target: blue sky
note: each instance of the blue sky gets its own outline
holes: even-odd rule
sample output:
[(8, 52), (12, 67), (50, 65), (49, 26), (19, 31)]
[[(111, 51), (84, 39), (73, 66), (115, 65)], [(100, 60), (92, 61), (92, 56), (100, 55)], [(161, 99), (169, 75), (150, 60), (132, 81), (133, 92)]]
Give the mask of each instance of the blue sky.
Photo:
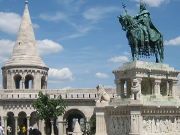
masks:
[[(46, 64), (50, 68), (48, 88), (95, 88), (97, 84), (101, 83), (106, 87), (114, 87), (114, 77), (112, 71), (120, 66), (125, 62), (131, 61), (130, 50), (125, 34), (122, 30), (117, 18), (118, 15), (123, 14), (123, 10), (121, 4), (121, 0), (29, 0), (29, 8), (35, 31), (36, 38), (40, 54)], [(164, 63), (167, 63), (177, 69), (180, 69), (180, 51), (180, 18), (179, 14), (180, 10), (180, 0), (144, 0), (147, 4), (147, 8), (151, 14), (152, 21), (157, 28), (161, 31), (164, 37), (165, 45), (165, 59)], [(2, 66), (4, 62), (10, 57), (22, 15), (24, 8), (24, 4), (23, 0), (0, 0), (0, 65)], [(139, 12), (138, 0), (122, 0), (127, 6), (128, 14), (135, 15)]]

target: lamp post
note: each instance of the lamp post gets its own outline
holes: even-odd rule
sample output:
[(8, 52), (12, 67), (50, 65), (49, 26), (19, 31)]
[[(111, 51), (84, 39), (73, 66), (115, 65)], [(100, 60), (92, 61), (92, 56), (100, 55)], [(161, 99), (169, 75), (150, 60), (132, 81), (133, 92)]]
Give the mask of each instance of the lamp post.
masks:
[(55, 135), (54, 132), (54, 125), (53, 127), (54, 122), (53, 118), (50, 119), (51, 127), (51, 135)]
[(90, 130), (89, 129), (89, 122), (85, 120), (86, 121), (81, 122), (80, 124), (84, 135), (89, 135)]

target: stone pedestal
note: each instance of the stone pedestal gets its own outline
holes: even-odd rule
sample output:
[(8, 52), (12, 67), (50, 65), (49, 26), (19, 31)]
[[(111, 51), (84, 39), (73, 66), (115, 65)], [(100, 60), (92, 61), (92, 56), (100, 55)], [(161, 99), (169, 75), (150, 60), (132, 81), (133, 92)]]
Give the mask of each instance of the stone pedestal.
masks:
[(63, 130), (64, 121), (63, 123), (63, 117), (61, 116), (59, 116), (57, 120), (58, 131), (58, 135), (64, 135), (64, 130), (63, 132), (64, 128)]
[(109, 124), (106, 122), (105, 111), (105, 106), (109, 104), (107, 103), (96, 103), (96, 109), (95, 107), (96, 117), (96, 134), (94, 135), (107, 135), (106, 125), (107, 126), (106, 124)]
[(95, 112), (96, 110), (96, 135), (161, 135), (180, 135), (180, 100), (176, 96), (174, 91), (174, 87), (177, 82), (178, 71), (168, 65), (159, 63), (146, 62), (140, 61), (135, 61), (124, 64), (121, 68), (113, 71), (115, 77), (116, 89), (119, 96), (111, 100), (110, 104), (103, 106), (97, 106)]

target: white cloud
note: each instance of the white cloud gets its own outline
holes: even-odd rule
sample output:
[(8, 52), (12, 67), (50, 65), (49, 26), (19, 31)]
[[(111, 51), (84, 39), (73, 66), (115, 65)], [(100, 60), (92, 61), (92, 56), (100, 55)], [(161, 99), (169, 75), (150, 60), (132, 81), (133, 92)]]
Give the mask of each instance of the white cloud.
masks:
[(37, 24), (33, 24), (33, 28), (36, 29), (38, 29), (40, 26)]
[(72, 87), (71, 86), (67, 86), (62, 88), (63, 90), (72, 89)]
[[(57, 53), (63, 50), (63, 49), (62, 45), (51, 40), (45, 39), (46, 40), (41, 40), (37, 41), (39, 53), (42, 55), (52, 54), (53, 53)], [(11, 40), (3, 39), (1, 39), (0, 42), (0, 62), (4, 62), (9, 58), (11, 53), (12, 53), (13, 49), (13, 47), (15, 44), (15, 42)]]
[(63, 6), (66, 7), (67, 10), (71, 9), (71, 11), (75, 11), (79, 10), (79, 8), (87, 1), (83, 0), (57, 0), (58, 3)]
[(0, 19), (1, 17), (0, 22), (0, 31), (11, 34), (16, 34), (18, 31), (18, 29), (20, 25), (21, 19), (20, 15), (19, 15), (15, 13), (9, 12), (10, 13), (6, 12), (0, 12)]
[(77, 28), (76, 26), (77, 31), (76, 32), (71, 34), (67, 36), (62, 37), (61, 40), (73, 39), (85, 36), (86, 35), (95, 28), (91, 26), (86, 26), (88, 27), (79, 27)]
[(164, 41), (165, 46), (166, 45), (179, 46), (180, 46), (180, 36), (177, 37), (173, 39)]
[(57, 53), (63, 50), (63, 49), (62, 45), (58, 43), (48, 39), (43, 39), (45, 40), (38, 40), (37, 43), (38, 44), (38, 48), (40, 55), (45, 55), (55, 53)]
[(14, 41), (3, 39), (1, 39), (0, 42), (0, 49), (1, 47), (0, 52), (0, 60), (1, 62), (5, 62), (10, 56), (11, 52), (12, 54), (13, 47), (15, 43)]
[(119, 8), (115, 7), (93, 7), (95, 8), (91, 8), (87, 10), (83, 13), (84, 18), (93, 22), (96, 22), (106, 17), (107, 17), (108, 14), (116, 11), (119, 11)]
[[(17, 34), (17, 32), (18, 32), (21, 21), (21, 16), (19, 14), (11, 12), (0, 12), (0, 19), (1, 17), (0, 22), (0, 31), (3, 32), (10, 34)], [(39, 25), (37, 24), (33, 24), (33, 26), (35, 29), (39, 28)]]
[(109, 77), (107, 74), (99, 72), (98, 71), (95, 75), (96, 77), (101, 79), (105, 79)]
[(121, 63), (121, 64), (129, 61), (129, 58), (126, 56), (116, 56), (111, 58), (107, 61), (109, 61), (115, 63)]
[(40, 14), (40, 18), (47, 21), (51, 21), (55, 22), (63, 20), (67, 20), (65, 19), (67, 18), (65, 14), (61, 12), (58, 12), (53, 15), (47, 14)]
[(49, 78), (51, 79), (55, 79), (57, 81), (69, 81), (73, 80), (73, 74), (69, 68), (64, 68), (60, 69), (50, 68), (49, 73)]
[[(164, 3), (167, 3), (171, 0), (143, 0), (145, 3), (151, 7), (158, 7)], [(135, 1), (139, 3), (139, 0), (135, 0)]]

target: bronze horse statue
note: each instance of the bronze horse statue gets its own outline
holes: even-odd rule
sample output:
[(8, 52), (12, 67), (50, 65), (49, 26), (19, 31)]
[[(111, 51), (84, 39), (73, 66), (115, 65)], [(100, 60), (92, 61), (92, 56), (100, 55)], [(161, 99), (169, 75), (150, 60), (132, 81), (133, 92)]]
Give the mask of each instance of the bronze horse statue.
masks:
[(152, 36), (149, 36), (149, 40), (148, 44), (145, 40), (145, 35), (141, 25), (138, 21), (138, 20), (131, 16), (127, 14), (123, 16), (120, 15), (118, 18), (123, 30), (128, 32), (127, 33), (126, 36), (129, 42), (129, 43), (131, 50), (133, 60), (138, 60), (140, 56), (141, 57), (150, 57), (151, 55), (155, 55), (156, 59), (156, 63), (163, 62), (164, 56), (163, 38), (160, 32), (156, 31), (158, 30), (151, 29), (151, 31), (150, 31)]

